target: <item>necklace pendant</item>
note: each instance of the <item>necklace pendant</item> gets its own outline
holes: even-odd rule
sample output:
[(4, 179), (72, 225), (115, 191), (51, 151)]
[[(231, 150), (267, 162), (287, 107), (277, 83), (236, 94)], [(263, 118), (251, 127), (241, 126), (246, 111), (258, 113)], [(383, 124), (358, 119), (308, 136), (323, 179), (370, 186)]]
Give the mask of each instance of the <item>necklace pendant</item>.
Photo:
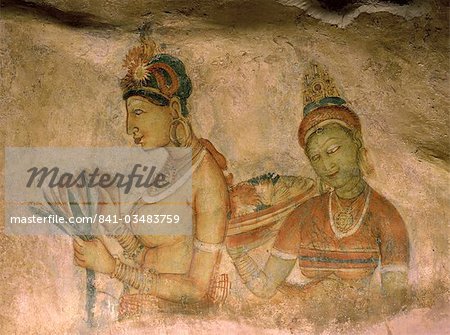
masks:
[(367, 213), (369, 206), (370, 200), (371, 190), (369, 187), (366, 197), (364, 201), (364, 206), (360, 217), (355, 220), (353, 216), (354, 209), (351, 206), (347, 208), (343, 208), (343, 207), (339, 202), (337, 195), (336, 200), (337, 204), (340, 209), (338, 213), (334, 214), (332, 208), (332, 198), (333, 192), (330, 192), (328, 204), (328, 211), (330, 223), (332, 229), (338, 239), (354, 234), (359, 228), (363, 223)]
[(353, 215), (347, 211), (341, 211), (335, 215), (335, 224), (339, 231), (346, 233), (347, 232), (353, 227), (353, 223), (354, 223), (353, 219)]

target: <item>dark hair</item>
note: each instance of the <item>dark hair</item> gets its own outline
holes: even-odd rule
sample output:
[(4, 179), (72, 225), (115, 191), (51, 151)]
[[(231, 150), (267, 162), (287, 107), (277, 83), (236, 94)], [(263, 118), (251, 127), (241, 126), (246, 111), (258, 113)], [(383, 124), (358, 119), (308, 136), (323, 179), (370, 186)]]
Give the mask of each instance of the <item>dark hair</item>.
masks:
[[(187, 99), (190, 95), (192, 91), (192, 86), (191, 81), (186, 72), (183, 62), (179, 59), (173, 56), (166, 54), (158, 54), (151, 58), (151, 60), (147, 63), (147, 67), (151, 69), (145, 79), (137, 85), (133, 85), (126, 90), (123, 95), (124, 101), (131, 96), (141, 96), (148, 99), (153, 103), (161, 106), (165, 106), (169, 105), (170, 99), (175, 96), (179, 98), (181, 106), (181, 114), (186, 117), (189, 113), (187, 106)], [(145, 88), (151, 88), (156, 89), (153, 91)]]

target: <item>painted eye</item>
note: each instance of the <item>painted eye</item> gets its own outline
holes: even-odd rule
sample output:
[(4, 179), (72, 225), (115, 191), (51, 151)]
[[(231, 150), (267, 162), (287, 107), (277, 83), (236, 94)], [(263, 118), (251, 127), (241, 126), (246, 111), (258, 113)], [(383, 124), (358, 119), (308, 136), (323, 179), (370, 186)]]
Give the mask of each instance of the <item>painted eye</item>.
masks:
[(311, 157), (311, 161), (318, 161), (320, 159), (320, 155), (316, 154), (312, 156)]
[(139, 109), (135, 109), (137, 110), (134, 110), (134, 114), (137, 115), (137, 116), (142, 114), (143, 112), (143, 111)]
[(329, 154), (333, 154), (334, 153), (338, 150), (339, 150), (340, 146), (338, 145), (333, 145), (327, 149), (327, 153)]

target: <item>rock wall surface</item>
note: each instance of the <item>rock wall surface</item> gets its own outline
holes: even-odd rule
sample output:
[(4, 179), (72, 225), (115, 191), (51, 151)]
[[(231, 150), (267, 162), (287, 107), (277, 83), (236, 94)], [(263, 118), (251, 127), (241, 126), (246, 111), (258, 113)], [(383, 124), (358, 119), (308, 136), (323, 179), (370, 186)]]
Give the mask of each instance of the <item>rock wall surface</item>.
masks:
[[(409, 20), (387, 13), (363, 14), (344, 29), (321, 22), (308, 16), (300, 9), (279, 4), (274, 1), (166, 1), (82, 1), (44, 0), (40, 1), (5, 1), (0, 12), (1, 98), (1, 140), (4, 147), (37, 146), (64, 147), (133, 145), (125, 131), (125, 109), (118, 81), (123, 76), (122, 61), (128, 49), (139, 41), (139, 34), (148, 35), (160, 45), (160, 49), (183, 59), (194, 86), (188, 105), (195, 133), (212, 141), (227, 158), (236, 182), (271, 170), (283, 174), (315, 176), (295, 137), (302, 114), (302, 75), (309, 61), (316, 60), (326, 65), (352, 107), (361, 117), (365, 142), (377, 172), (368, 179), (370, 184), (393, 202), (406, 222), (411, 243), (411, 268), (409, 280), (417, 295), (416, 308), (391, 324), (398, 334), (430, 324), (430, 331), (448, 323), (447, 297), (449, 280), (448, 271), (449, 174), (448, 103), (448, 7), (442, 2), (430, 2), (431, 12)], [(31, 237), (0, 235), (1, 301), (0, 321), (2, 333), (55, 333), (82, 332), (84, 313), (83, 271), (73, 266), (71, 240), (67, 238)], [(180, 329), (210, 331), (215, 323), (225, 334), (241, 327), (243, 333), (258, 330), (225, 314), (202, 321), (181, 321)], [(297, 329), (312, 333), (315, 329), (307, 323), (293, 325), (286, 321), (277, 325), (268, 321), (267, 333)], [(386, 330), (382, 324), (361, 331), (384, 334)], [(173, 332), (172, 325), (161, 328)], [(410, 326), (421, 319), (420, 326)]]

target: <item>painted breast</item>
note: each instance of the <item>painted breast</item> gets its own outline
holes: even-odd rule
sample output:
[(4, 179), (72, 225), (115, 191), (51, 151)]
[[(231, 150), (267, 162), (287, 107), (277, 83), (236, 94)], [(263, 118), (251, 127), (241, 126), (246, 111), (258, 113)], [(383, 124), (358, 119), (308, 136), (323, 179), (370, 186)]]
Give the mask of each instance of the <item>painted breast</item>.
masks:
[(318, 206), (324, 208), (316, 208), (310, 220), (302, 226), (298, 257), (301, 270), (304, 275), (310, 278), (318, 278), (334, 274), (343, 279), (360, 279), (371, 275), (378, 266), (380, 259), (379, 249), (376, 238), (371, 227), (373, 223), (369, 214), (358, 230), (351, 235), (341, 238), (336, 235), (331, 226), (327, 213), (326, 206), (324, 206), (325, 201), (319, 201)]

